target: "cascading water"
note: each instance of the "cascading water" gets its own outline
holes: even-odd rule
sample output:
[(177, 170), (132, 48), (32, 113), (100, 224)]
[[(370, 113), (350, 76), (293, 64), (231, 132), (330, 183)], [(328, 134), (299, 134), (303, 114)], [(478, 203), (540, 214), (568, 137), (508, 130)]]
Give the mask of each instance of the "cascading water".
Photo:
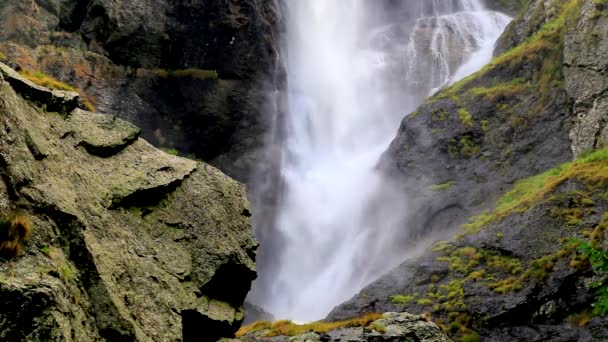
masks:
[(369, 282), (404, 260), (408, 254), (393, 243), (408, 228), (400, 226), (407, 207), (407, 197), (386, 187), (381, 175), (374, 169), (380, 156), (392, 139), (401, 119), (415, 108), (427, 94), (478, 69), (491, 58), (493, 45), (510, 20), (506, 15), (484, 10), (479, 0), (413, 0), (404, 2), (413, 20), (379, 25), (370, 15), (379, 12), (383, 0), (284, 0), (287, 35), (283, 53), (288, 74), (288, 112), (281, 173), (285, 186), (276, 215), (276, 233), (283, 243), (279, 250), (264, 253), (265, 258), (273, 258), (272, 267), (263, 267), (249, 299), (279, 318), (307, 321), (323, 318), (334, 306), (350, 298)]

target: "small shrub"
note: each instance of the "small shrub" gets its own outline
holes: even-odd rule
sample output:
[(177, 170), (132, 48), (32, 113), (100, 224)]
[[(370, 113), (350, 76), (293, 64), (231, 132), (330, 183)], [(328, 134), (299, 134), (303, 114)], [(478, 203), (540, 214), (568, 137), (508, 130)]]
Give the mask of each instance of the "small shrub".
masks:
[(32, 231), (32, 225), (28, 217), (19, 213), (15, 213), (10, 218), (0, 221), (0, 255), (8, 257), (15, 257), (23, 253), (24, 247), (24, 243), (29, 237)]
[(604, 280), (591, 283), (589, 287), (596, 292), (596, 299), (593, 305), (593, 313), (597, 315), (608, 315), (608, 280), (605, 279), (608, 272), (608, 251), (600, 250), (594, 247), (589, 243), (585, 242), (580, 244), (579, 248), (588, 257), (592, 267), (596, 272), (600, 273), (604, 276)]
[(395, 304), (407, 304), (414, 300), (415, 296), (413, 295), (395, 295), (390, 297), (391, 302)]

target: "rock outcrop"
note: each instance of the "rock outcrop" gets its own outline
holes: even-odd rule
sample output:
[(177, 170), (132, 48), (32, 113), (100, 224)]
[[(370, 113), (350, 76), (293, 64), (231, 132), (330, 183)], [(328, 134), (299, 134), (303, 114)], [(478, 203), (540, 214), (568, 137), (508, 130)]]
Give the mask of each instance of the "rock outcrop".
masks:
[[(391, 313), (383, 314), (361, 326), (352, 324), (344, 326), (341, 322), (334, 323), (335, 327), (330, 327), (331, 323), (327, 323), (327, 327), (320, 325), (316, 330), (325, 330), (321, 332), (315, 332), (315, 323), (311, 324), (310, 331), (299, 333), (295, 327), (292, 332), (284, 328), (293, 323), (283, 321), (272, 324), (263, 322), (259, 322), (250, 327), (245, 327), (248, 331), (236, 341), (247, 342), (267, 341), (282, 342), (332, 342), (345, 341), (356, 342), (409, 341), (432, 342), (446, 342), (450, 341), (437, 325), (429, 321), (428, 316), (414, 315), (406, 313)], [(290, 334), (286, 337), (285, 332)]]
[(0, 63), (0, 217), (19, 210), (29, 217), (34, 227), (34, 233), (21, 257), (0, 260), (0, 341), (214, 341), (222, 337), (231, 337), (243, 320), (242, 304), (256, 273), (254, 264), (257, 245), (252, 236), (249, 207), (243, 186), (209, 165), (166, 154), (139, 138), (140, 129), (114, 116), (88, 112), (79, 108), (78, 94), (54, 91), (35, 86)]
[(328, 318), (342, 319), (368, 312), (407, 311), (416, 313), (432, 311), (438, 322), (453, 338), (467, 340), (478, 333), (483, 341), (601, 341), (608, 338), (608, 319), (591, 315), (594, 293), (587, 285), (606, 276), (591, 269), (579, 245), (584, 242), (606, 251), (606, 211), (608, 207), (604, 197), (608, 164), (603, 142), (604, 128), (605, 58), (600, 57), (604, 51), (606, 11), (600, 2), (589, 0), (550, 1), (532, 0), (524, 13), (510, 25), (498, 44), (495, 59), (476, 74), (440, 92), (404, 120), (396, 138), (380, 165), (413, 200), (414, 214), (405, 225), (404, 249), (414, 238), (436, 234), (457, 236), (433, 246), (420, 256), (410, 260), (369, 286), (351, 300), (335, 309)]
[(142, 128), (142, 136), (156, 146), (172, 148), (212, 163), (240, 180), (248, 180), (255, 159), (260, 160), (273, 118), (272, 102), (268, 97), (275, 88), (273, 76), (278, 74), (277, 41), (273, 33), (278, 24), (278, 13), (273, 1), (248, 0), (176, 2), (172, 1), (42, 0), (29, 1), (7, 0), (0, 3), (0, 50), (12, 64), (34, 71), (41, 71), (78, 88), (86, 99), (102, 112), (115, 113), (120, 117)]
[(578, 155), (590, 150), (608, 145), (608, 130), (606, 126), (608, 119), (608, 78), (605, 73), (608, 68), (608, 62), (605, 57), (608, 52), (608, 20), (606, 4), (600, 4), (590, 1), (585, 1), (582, 5), (580, 18), (578, 22), (570, 27), (565, 41), (564, 58), (565, 87), (569, 96), (574, 100), (574, 122), (570, 134), (573, 152)]

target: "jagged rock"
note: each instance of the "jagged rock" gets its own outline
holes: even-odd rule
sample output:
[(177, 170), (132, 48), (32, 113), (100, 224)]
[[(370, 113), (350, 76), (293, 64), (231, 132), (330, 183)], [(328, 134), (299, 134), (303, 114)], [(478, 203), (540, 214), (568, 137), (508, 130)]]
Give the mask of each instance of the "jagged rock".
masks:
[(71, 124), (72, 130), (65, 132), (64, 136), (71, 135), (79, 141), (77, 145), (82, 146), (91, 154), (96, 156), (105, 157), (114, 155), (133, 143), (137, 140), (141, 132), (141, 130), (135, 126), (113, 116), (95, 113), (87, 112), (78, 109), (71, 112), (68, 120)]
[[(254, 259), (257, 245), (252, 236), (249, 207), (244, 187), (209, 165), (166, 154), (138, 137), (139, 129), (113, 116), (87, 112), (74, 108), (68, 113), (45, 112), (24, 98), (25, 93), (3, 77), (0, 83), (0, 191), (0, 214), (7, 215), (16, 208), (24, 209), (36, 229), (23, 257), (0, 261), (0, 297), (4, 303), (0, 310), (0, 339), (8, 341), (127, 341), (131, 340), (146, 341), (215, 340), (232, 335), (243, 319), (242, 303), (255, 275)], [(13, 79), (29, 85), (17, 75), (12, 75)]]
[(77, 108), (80, 104), (79, 93), (67, 91), (52, 90), (36, 85), (28, 80), (21, 77), (15, 70), (4, 64), (0, 64), (0, 71), (5, 81), (11, 84), (12, 87), (25, 99), (33, 102), (45, 108), (45, 110), (63, 113), (68, 113)]

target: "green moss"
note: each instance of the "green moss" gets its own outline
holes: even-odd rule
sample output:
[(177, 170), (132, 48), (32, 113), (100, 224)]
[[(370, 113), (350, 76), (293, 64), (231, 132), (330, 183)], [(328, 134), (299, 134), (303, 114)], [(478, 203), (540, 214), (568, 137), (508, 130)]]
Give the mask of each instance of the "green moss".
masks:
[(75, 273), (72, 268), (68, 265), (61, 265), (59, 268), (60, 276), (61, 274), (61, 279), (66, 283), (72, 282), (74, 281), (76, 276)]
[[(494, 69), (507, 67), (513, 70), (527, 61), (544, 63), (541, 71), (533, 80), (538, 84), (541, 91), (542, 102), (548, 100), (548, 90), (554, 85), (553, 81), (562, 79), (561, 64), (564, 37), (567, 26), (573, 24), (577, 19), (580, 12), (581, 0), (554, 1), (552, 10), (542, 11), (542, 3), (537, 6), (536, 16), (538, 20), (531, 17), (530, 21), (545, 22), (538, 30), (527, 38), (524, 42), (495, 58), (487, 65), (478, 72), (463, 79), (437, 94), (434, 99), (435, 101), (444, 98), (455, 98), (457, 94), (470, 87), (471, 83)], [(512, 90), (524, 90), (512, 85), (501, 88), (508, 92)], [(481, 95), (489, 94), (497, 95), (501, 92), (479, 90)], [(537, 25), (531, 25), (535, 30)], [(547, 14), (554, 14), (548, 18)]]
[(432, 113), (432, 118), (437, 121), (443, 121), (447, 120), (450, 116), (450, 112), (444, 109), (443, 110), (437, 111)]
[(480, 336), (477, 332), (473, 331), (469, 331), (461, 338), (461, 342), (479, 342), (481, 341), (481, 337)]
[(395, 304), (400, 304), (402, 305), (407, 304), (414, 300), (416, 296), (412, 295), (395, 295), (390, 297), (391, 302)]
[(489, 121), (487, 120), (481, 120), (481, 128), (484, 133), (486, 133), (488, 130)]
[(445, 241), (438, 241), (431, 246), (431, 251), (436, 252), (438, 252), (448, 250), (453, 248), (453, 247), (449, 242)]
[(465, 108), (463, 108), (458, 111), (458, 113), (460, 122), (464, 125), (469, 127), (473, 126), (473, 121), (471, 113)]
[(180, 154), (180, 153), (177, 149), (171, 148), (161, 148), (162, 151), (168, 154), (175, 156), (179, 156)]
[(478, 231), (487, 225), (500, 220), (505, 217), (512, 214), (523, 212), (538, 203), (554, 190), (558, 186), (570, 179), (578, 179), (595, 188), (606, 189), (608, 185), (608, 149), (605, 148), (580, 157), (577, 161), (563, 164), (553, 169), (538, 175), (520, 181), (498, 201), (495, 209), (481, 214), (472, 218), (468, 224), (462, 225), (466, 232), (471, 233)]
[(496, 102), (502, 99), (512, 99), (519, 95), (531, 92), (533, 87), (525, 82), (522, 78), (516, 78), (509, 81), (496, 84), (490, 87), (474, 87), (469, 91), (474, 95), (480, 97), (492, 102)]
[(434, 185), (429, 188), (433, 191), (445, 191), (450, 189), (457, 184), (455, 183), (457, 182), (451, 181), (449, 182)]
[(46, 245), (42, 247), (41, 246), (40, 250), (45, 256), (50, 257), (50, 247), (47, 245)]
[(376, 331), (382, 334), (384, 334), (387, 332), (386, 327), (383, 323), (377, 322), (375, 322), (370, 325), (370, 327), (371, 329)]
[(576, 242), (566, 242), (563, 248), (553, 253), (534, 260), (530, 262), (530, 266), (523, 272), (516, 272), (520, 275), (516, 277), (511, 276), (495, 282), (485, 284), (497, 294), (505, 294), (514, 291), (519, 291), (523, 289), (523, 284), (527, 282), (534, 282), (538, 284), (542, 284), (548, 276), (554, 269), (554, 265), (561, 259), (564, 259), (575, 251), (580, 243)]
[(426, 298), (422, 298), (417, 301), (417, 305), (422, 306), (426, 306), (434, 304), (432, 303), (434, 302), (430, 299)]
[(481, 146), (476, 143), (474, 139), (471, 135), (464, 135), (458, 140), (451, 140), (448, 144), (448, 154), (453, 158), (470, 158), (478, 154), (481, 150)]

